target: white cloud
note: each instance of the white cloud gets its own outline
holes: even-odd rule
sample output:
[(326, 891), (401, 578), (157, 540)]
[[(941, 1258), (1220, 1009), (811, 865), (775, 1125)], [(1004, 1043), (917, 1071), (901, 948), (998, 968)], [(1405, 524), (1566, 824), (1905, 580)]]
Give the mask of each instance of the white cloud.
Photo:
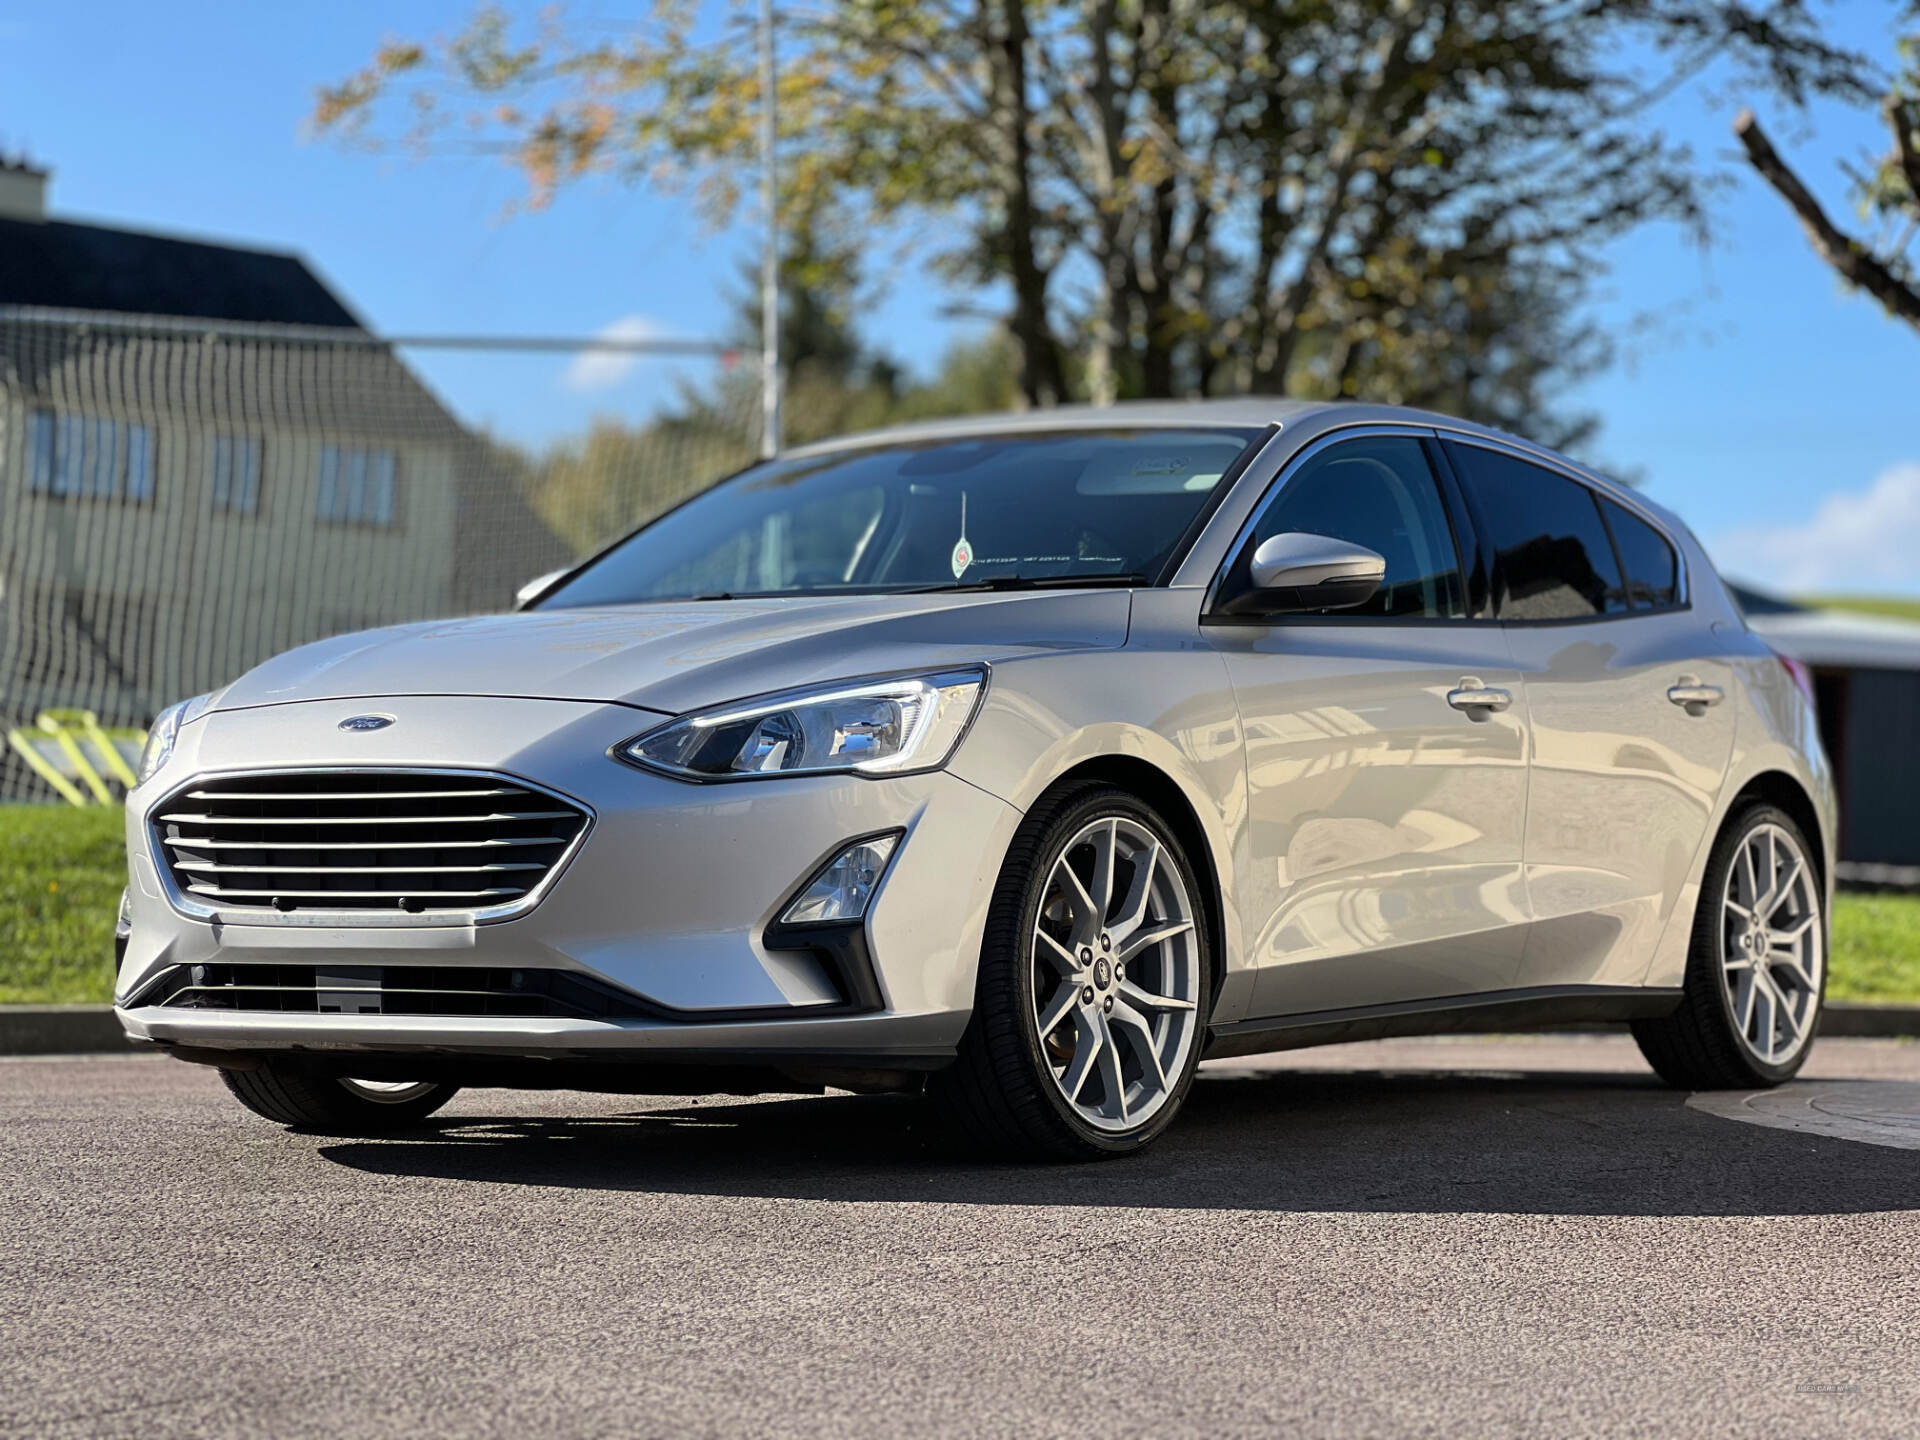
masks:
[[(608, 389), (620, 383), (630, 375), (642, 356), (632, 351), (598, 349), (583, 351), (573, 359), (561, 377), (565, 388), (584, 392)], [(597, 335), (599, 339), (631, 342), (661, 338), (661, 329), (644, 315), (632, 314), (621, 318), (602, 328)]]
[(1886, 469), (1867, 489), (1830, 494), (1808, 520), (1797, 523), (1745, 528), (1721, 534), (1710, 549), (1721, 571), (1777, 593), (1920, 591), (1920, 462), (1908, 462)]

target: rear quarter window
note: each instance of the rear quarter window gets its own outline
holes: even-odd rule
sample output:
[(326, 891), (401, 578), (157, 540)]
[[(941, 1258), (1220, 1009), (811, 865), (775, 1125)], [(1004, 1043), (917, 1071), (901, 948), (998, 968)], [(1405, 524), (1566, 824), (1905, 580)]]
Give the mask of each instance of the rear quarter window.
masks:
[(1567, 620), (1626, 613), (1629, 598), (1595, 493), (1579, 482), (1509, 454), (1469, 444), (1449, 446), (1456, 465), (1475, 494), (1494, 550), (1500, 618), (1510, 620)]
[(1679, 599), (1678, 560), (1673, 547), (1659, 531), (1636, 515), (1611, 500), (1602, 499), (1601, 505), (1614, 539), (1626, 580), (1630, 600), (1635, 608), (1657, 608), (1675, 605)]

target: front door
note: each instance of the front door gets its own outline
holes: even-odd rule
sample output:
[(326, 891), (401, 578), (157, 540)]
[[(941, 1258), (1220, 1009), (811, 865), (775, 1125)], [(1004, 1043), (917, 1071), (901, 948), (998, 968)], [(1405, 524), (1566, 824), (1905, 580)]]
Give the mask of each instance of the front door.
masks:
[(1520, 682), (1500, 626), (1468, 617), (1468, 590), (1428, 436), (1407, 432), (1338, 438), (1307, 454), (1255, 522), (1240, 555), (1275, 533), (1302, 531), (1353, 541), (1387, 557), (1386, 581), (1371, 602), (1350, 612), (1207, 624), (1205, 632), (1226, 661), (1246, 734), (1250, 839), (1241, 884), (1250, 954), (1258, 968), (1252, 1016), (1295, 1014), (1503, 989), (1514, 982), (1527, 918), (1521, 867), (1526, 782), (1526, 717)]

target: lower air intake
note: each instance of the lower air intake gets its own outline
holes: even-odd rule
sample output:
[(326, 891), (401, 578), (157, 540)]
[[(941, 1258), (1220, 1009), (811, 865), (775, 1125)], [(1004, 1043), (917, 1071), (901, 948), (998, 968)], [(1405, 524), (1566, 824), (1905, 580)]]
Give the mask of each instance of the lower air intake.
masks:
[(281, 965), (280, 964), (182, 964), (166, 968), (128, 1002), (131, 1006), (224, 1011), (261, 1011), (344, 1016), (369, 1015), (531, 1017), (602, 1019), (631, 1017), (644, 1013), (644, 1002), (599, 981), (565, 971), (482, 967)]

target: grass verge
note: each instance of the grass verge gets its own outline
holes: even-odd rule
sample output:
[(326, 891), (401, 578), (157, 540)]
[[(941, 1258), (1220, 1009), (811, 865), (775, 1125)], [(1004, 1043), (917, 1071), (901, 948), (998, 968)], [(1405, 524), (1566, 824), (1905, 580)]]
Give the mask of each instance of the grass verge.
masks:
[(1836, 896), (1832, 927), (1832, 962), (1827, 997), (1835, 1000), (1881, 1003), (1920, 1003), (1920, 895), (1843, 893)]
[(0, 1003), (60, 1003), (110, 1000), (112, 990), (112, 931), (125, 871), (122, 810), (117, 806), (81, 808), (62, 806), (0, 806)]
[(1805, 598), (1800, 602), (1814, 607), (1910, 621), (1920, 621), (1920, 598), (1857, 596), (1816, 596)]
[[(0, 1003), (104, 1002), (112, 997), (112, 926), (124, 872), (122, 815), (118, 807), (81, 809), (65, 806), (0, 806)], [(1920, 1004), (1920, 896), (1844, 893), (1837, 897), (1833, 919), (1833, 953), (1828, 997), (1839, 1001)]]

